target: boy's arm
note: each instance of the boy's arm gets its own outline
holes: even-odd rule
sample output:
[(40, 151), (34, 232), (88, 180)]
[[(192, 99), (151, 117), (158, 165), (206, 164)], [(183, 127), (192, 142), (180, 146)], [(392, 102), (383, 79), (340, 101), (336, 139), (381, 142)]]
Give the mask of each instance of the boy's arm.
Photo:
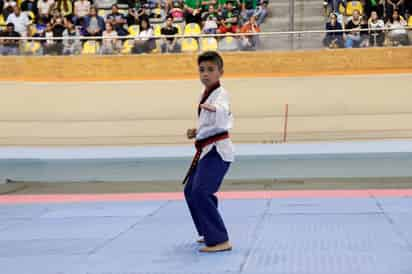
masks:
[(206, 110), (217, 113), (216, 114), (216, 127), (220, 128), (220, 127), (226, 123), (229, 118), (230, 115), (229, 98), (228, 94), (225, 92), (221, 92), (216, 99), (215, 103), (213, 104), (202, 104), (200, 107)]

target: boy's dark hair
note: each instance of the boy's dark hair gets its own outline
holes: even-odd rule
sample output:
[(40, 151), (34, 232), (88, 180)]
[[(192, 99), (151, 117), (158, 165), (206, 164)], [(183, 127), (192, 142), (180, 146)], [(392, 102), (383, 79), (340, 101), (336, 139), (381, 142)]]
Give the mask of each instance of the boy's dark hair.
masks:
[(199, 66), (202, 62), (208, 61), (212, 62), (217, 65), (219, 70), (222, 70), (223, 68), (223, 60), (221, 56), (215, 51), (206, 51), (199, 55), (198, 58), (197, 62)]

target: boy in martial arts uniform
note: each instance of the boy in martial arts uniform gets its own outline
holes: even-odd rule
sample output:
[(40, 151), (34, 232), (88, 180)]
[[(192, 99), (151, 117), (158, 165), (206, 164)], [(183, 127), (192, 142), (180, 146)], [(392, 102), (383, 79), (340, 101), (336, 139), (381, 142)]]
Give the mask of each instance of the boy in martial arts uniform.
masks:
[(195, 138), (196, 153), (191, 166), (183, 182), (186, 183), (184, 191), (185, 197), (194, 223), (200, 238), (198, 242), (204, 242), (207, 246), (199, 250), (202, 252), (213, 252), (228, 251), (232, 249), (224, 223), (218, 211), (218, 201), (215, 194), (218, 190), (229, 167), (234, 158), (234, 154), (232, 142), (229, 138), (229, 130), (232, 126), (233, 121), (229, 105), (229, 99), (227, 91), (220, 84), (220, 78), (223, 74), (223, 61), (220, 55), (212, 50), (199, 55), (198, 62), (200, 79), (205, 88), (198, 106), (198, 128), (187, 129), (187, 137), (190, 139)]

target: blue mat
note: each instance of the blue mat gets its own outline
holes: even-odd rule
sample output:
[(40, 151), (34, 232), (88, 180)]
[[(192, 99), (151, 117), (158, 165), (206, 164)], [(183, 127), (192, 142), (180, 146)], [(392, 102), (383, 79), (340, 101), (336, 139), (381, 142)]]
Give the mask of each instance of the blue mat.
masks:
[(3, 274), (152, 274), (165, 274), (186, 273), (190, 274), (257, 273), (355, 274), (412, 274), (412, 198), (326, 198), (312, 199), (231, 200), (223, 200), (220, 205), (234, 246), (233, 252), (214, 254), (202, 254), (198, 252), (200, 245), (195, 243), (196, 235), (184, 201), (78, 203), (68, 204), (0, 205), (0, 269)]

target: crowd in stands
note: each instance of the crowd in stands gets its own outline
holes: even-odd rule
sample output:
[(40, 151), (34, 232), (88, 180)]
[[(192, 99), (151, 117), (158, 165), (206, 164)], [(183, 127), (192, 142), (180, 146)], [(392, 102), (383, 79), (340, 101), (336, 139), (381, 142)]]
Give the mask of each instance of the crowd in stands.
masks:
[[(231, 33), (255, 33), (260, 32), (260, 26), (267, 15), (268, 0), (119, 0), (114, 3), (106, 0), (0, 0), (0, 51), (1, 55), (32, 54), (70, 55), (83, 53), (108, 54), (125, 53), (176, 52), (203, 49), (213, 49), (221, 43), (223, 50), (226, 44), (228, 50), (235, 44), (233, 49), (254, 50), (258, 45), (258, 36), (242, 35), (231, 37), (195, 37), (200, 34), (209, 35)], [(194, 35), (194, 37), (169, 37), (155, 38), (164, 35), (184, 35)], [(1, 39), (1, 37), (26, 37), (23, 39)], [(39, 37), (44, 39), (38, 40), (33, 37)], [(88, 39), (79, 39), (84, 36)]]
[(403, 46), (410, 45), (412, 37), (412, 0), (364, 0), (360, 1), (338, 0), (330, 0), (324, 4), (329, 6), (332, 11), (326, 24), (326, 30), (332, 31), (327, 33), (323, 41), (325, 46), (331, 48), (375, 47), (388, 46)]

